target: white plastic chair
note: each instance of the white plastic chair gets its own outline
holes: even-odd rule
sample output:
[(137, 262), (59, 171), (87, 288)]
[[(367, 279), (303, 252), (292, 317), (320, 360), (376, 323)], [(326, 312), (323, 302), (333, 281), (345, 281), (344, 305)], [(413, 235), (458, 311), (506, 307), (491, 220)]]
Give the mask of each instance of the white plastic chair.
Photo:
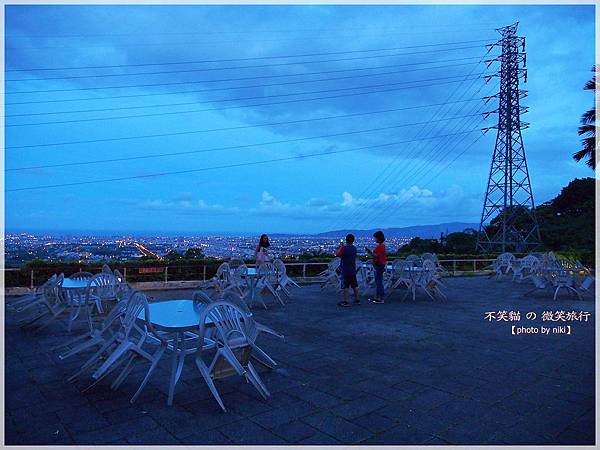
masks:
[[(218, 301), (208, 305), (201, 314), (199, 326), (199, 338), (195, 361), (197, 367), (218, 404), (224, 412), (226, 409), (214, 382), (216, 380), (236, 375), (242, 376), (256, 388), (263, 398), (267, 398), (270, 394), (250, 361), (253, 353), (256, 349), (252, 336), (253, 319), (245, 314), (240, 308), (233, 304), (225, 301)], [(205, 344), (205, 334), (209, 322), (217, 328), (218, 345), (209, 365), (204, 360), (207, 350)]]
[(32, 292), (19, 297), (11, 301), (6, 301), (7, 309), (14, 312), (20, 313), (30, 308), (39, 304), (43, 299), (49, 289), (56, 285), (58, 276), (55, 273), (51, 278), (38, 287)]
[(516, 259), (512, 261), (511, 266), (513, 273), (513, 280), (518, 282), (523, 281), (526, 277), (532, 273), (540, 262), (537, 257), (532, 255), (528, 255), (521, 259)]
[[(235, 292), (226, 290), (220, 299), (231, 303), (235, 305), (247, 316), (253, 318), (253, 315), (244, 300), (238, 296)], [(285, 340), (284, 335), (276, 331), (265, 325), (254, 320), (256, 336), (252, 336), (254, 342), (260, 333), (265, 333), (271, 335), (280, 339)], [(272, 369), (278, 365), (270, 356), (257, 346), (255, 350), (259, 355), (252, 355), (258, 362)]]
[(231, 268), (229, 264), (225, 262), (219, 265), (216, 272), (215, 276), (211, 278), (208, 282), (208, 286), (213, 288), (217, 293), (221, 293), (228, 286), (230, 282), (230, 275)]
[(243, 264), (238, 266), (230, 272), (229, 281), (225, 288), (230, 287), (236, 291), (240, 296), (245, 297), (249, 289), (249, 283), (250, 281), (247, 277), (247, 273), (248, 269), (246, 265)]
[(291, 295), (287, 286), (290, 285), (294, 287), (301, 287), (287, 275), (286, 268), (285, 264), (279, 259), (275, 259), (273, 263), (275, 269), (278, 277), (278, 283), (277, 290), (281, 290), (288, 298), (292, 296)]
[(66, 308), (60, 295), (60, 289), (65, 275), (62, 274), (44, 284), (44, 288), (39, 295), (33, 300), (28, 301), (23, 307), (19, 314), (29, 314), (30, 309), (36, 307), (33, 316), (25, 316), (18, 320), (17, 324), (23, 328), (28, 329), (37, 326), (39, 331), (44, 328), (63, 314)]
[[(129, 402), (134, 403), (150, 379), (168, 345), (168, 341), (155, 331), (150, 320), (149, 308), (146, 296), (140, 292), (135, 291), (130, 297), (124, 315), (121, 331), (120, 342), (101, 365), (96, 370), (91, 376), (96, 380), (86, 390), (95, 385), (112, 372), (125, 361), (125, 366), (110, 387), (115, 391), (123, 383), (134, 367), (141, 360), (149, 361), (150, 365), (137, 391)], [(136, 326), (136, 321), (142, 311), (144, 311), (145, 327)], [(146, 342), (159, 343), (158, 347), (152, 353), (145, 348)], [(151, 334), (152, 340), (148, 339)]]
[(119, 288), (119, 284), (112, 271), (108, 272), (104, 272), (104, 271), (88, 279), (86, 294), (86, 302), (89, 303), (93, 302), (99, 314), (104, 312), (103, 303), (116, 301)]
[[(256, 283), (256, 290), (259, 297), (262, 297), (262, 291), (267, 290), (281, 305), (285, 306), (285, 303), (277, 291), (278, 283), (278, 275), (273, 263), (265, 262), (258, 266), (257, 271), (258, 279)], [(263, 300), (263, 305), (265, 304)]]
[(114, 306), (103, 320), (89, 331), (69, 342), (54, 348), (53, 350), (66, 347), (72, 347), (66, 352), (59, 355), (59, 359), (63, 360), (92, 347), (101, 347), (106, 343), (112, 341), (115, 335), (119, 330), (122, 324), (121, 320), (127, 306), (128, 298), (124, 298), (115, 304)]
[(341, 260), (338, 256), (328, 263), (327, 268), (316, 276), (323, 279), (321, 290), (322, 290), (329, 285), (332, 284), (338, 289), (340, 288), (340, 280), (339, 269), (341, 262)]

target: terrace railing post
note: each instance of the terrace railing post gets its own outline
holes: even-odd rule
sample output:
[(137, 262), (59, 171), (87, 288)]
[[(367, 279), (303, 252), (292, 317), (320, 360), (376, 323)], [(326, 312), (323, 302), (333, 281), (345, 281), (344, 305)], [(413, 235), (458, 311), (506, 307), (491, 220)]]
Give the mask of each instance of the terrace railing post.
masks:
[(34, 287), (34, 272), (33, 268), (30, 272), (30, 287), (33, 291)]
[(457, 268), (456, 260), (453, 260), (453, 275), (456, 276), (456, 272)]
[(123, 270), (123, 277), (125, 281), (127, 277), (127, 267), (124, 267)]
[(475, 274), (476, 270), (476, 261), (474, 258), (473, 263), (473, 271)]
[(203, 265), (203, 281), (206, 281), (206, 265)]
[(306, 263), (304, 263), (303, 266), (303, 280), (306, 281)]
[(168, 266), (165, 266), (164, 271), (164, 282), (167, 283), (168, 281)]

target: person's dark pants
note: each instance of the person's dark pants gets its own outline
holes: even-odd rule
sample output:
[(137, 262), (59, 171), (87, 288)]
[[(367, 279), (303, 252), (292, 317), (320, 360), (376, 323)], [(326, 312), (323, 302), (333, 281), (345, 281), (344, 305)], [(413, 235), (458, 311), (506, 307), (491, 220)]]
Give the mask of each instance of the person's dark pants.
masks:
[(383, 275), (383, 274), (385, 270), (385, 265), (381, 265), (377, 264), (378, 265), (374, 265), (375, 273), (376, 293), (376, 297), (381, 298), (385, 297), (384, 296)]

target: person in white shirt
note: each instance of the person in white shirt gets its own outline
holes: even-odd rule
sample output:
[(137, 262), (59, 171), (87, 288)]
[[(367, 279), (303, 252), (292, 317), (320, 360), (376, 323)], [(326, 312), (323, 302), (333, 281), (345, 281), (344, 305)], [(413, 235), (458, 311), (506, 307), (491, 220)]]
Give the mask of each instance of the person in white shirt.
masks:
[(263, 263), (271, 260), (271, 259), (268, 253), (268, 248), (270, 245), (268, 235), (262, 234), (259, 242), (255, 249), (255, 260), (257, 266)]

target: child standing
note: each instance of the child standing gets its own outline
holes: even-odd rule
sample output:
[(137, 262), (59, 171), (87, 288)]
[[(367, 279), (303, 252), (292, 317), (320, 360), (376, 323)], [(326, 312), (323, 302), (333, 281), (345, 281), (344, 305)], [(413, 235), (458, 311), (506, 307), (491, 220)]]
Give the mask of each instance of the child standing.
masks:
[(374, 298), (369, 300), (374, 303), (380, 304), (384, 304), (384, 296), (383, 275), (387, 261), (386, 256), (385, 243), (384, 245), (385, 238), (382, 231), (378, 231), (373, 234), (377, 245), (373, 251), (365, 247), (368, 253), (372, 255), (373, 259), (372, 260), (375, 272), (376, 294)]
[(347, 234), (345, 241), (345, 245), (342, 241), (335, 255), (341, 258), (340, 268), (342, 277), (343, 300), (337, 304), (343, 307), (350, 306), (348, 299), (348, 289), (351, 287), (354, 293), (354, 304), (358, 306), (360, 303), (358, 288), (358, 284), (356, 276), (356, 262), (357, 248), (353, 245), (355, 238), (353, 234)]

